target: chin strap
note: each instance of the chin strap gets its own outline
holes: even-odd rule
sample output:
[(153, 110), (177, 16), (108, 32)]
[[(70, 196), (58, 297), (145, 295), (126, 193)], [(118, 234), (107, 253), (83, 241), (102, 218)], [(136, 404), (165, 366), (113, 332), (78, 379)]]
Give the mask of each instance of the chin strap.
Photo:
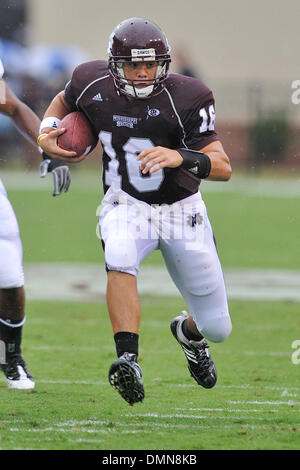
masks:
[(138, 98), (143, 98), (147, 97), (152, 93), (154, 86), (152, 85), (142, 88), (139, 88), (126, 84), (124, 88), (125, 92), (133, 97)]

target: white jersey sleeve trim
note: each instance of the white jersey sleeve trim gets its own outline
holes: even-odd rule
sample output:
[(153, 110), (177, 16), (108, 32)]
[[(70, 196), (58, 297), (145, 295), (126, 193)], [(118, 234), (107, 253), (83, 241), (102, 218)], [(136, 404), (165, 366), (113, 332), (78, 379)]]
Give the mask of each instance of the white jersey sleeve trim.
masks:
[(78, 104), (83, 95), (88, 89), (91, 86), (98, 81), (100, 81), (102, 80), (110, 77), (109, 73), (108, 75), (106, 75), (91, 82), (87, 85), (78, 97), (76, 101), (76, 107), (78, 107)]
[(180, 126), (182, 130), (183, 135), (182, 139), (182, 143), (185, 148), (187, 148), (187, 146), (185, 142), (186, 135), (184, 127), (180, 117), (175, 106), (173, 99), (169, 91), (165, 88), (164, 89), (164, 90), (167, 94), (169, 98), (170, 102), (176, 116)]

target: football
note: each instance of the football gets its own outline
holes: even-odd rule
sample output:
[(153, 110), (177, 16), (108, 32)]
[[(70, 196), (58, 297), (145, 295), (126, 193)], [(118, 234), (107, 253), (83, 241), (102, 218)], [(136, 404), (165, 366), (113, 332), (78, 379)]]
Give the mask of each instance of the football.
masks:
[(89, 122), (85, 116), (82, 112), (71, 112), (64, 117), (61, 122), (58, 128), (64, 128), (66, 129), (64, 133), (58, 137), (57, 142), (58, 146), (63, 149), (69, 151), (76, 151), (76, 156), (74, 157), (79, 157), (83, 155), (88, 155), (95, 147), (97, 145), (98, 139)]

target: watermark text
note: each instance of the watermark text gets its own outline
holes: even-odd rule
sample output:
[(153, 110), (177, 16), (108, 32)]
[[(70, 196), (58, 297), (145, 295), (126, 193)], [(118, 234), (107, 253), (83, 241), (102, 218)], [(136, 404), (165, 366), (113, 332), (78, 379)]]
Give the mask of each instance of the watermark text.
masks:
[(294, 340), (291, 346), (291, 347), (296, 350), (292, 353), (291, 359), (293, 364), (295, 365), (299, 365), (300, 363), (300, 340)]
[(300, 104), (300, 80), (294, 80), (291, 85), (291, 88), (295, 90), (292, 94), (291, 97), (291, 99), (292, 103), (297, 105)]

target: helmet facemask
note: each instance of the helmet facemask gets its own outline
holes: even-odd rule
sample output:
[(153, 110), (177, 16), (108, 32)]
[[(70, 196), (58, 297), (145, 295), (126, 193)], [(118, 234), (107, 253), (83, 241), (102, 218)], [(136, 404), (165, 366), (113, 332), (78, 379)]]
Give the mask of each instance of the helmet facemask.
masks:
[[(157, 64), (157, 68), (155, 76), (153, 79), (131, 79), (126, 77), (123, 65), (129, 62), (140, 62), (147, 63), (147, 59), (140, 58), (137, 60), (114, 60), (110, 61), (110, 69), (114, 79), (117, 89), (124, 94), (136, 98), (148, 98), (150, 95), (155, 96), (163, 90), (163, 83), (167, 76), (169, 67), (169, 61), (163, 60), (156, 60), (148, 59), (148, 61), (154, 62)], [(139, 82), (145, 85), (143, 87), (139, 87)]]

